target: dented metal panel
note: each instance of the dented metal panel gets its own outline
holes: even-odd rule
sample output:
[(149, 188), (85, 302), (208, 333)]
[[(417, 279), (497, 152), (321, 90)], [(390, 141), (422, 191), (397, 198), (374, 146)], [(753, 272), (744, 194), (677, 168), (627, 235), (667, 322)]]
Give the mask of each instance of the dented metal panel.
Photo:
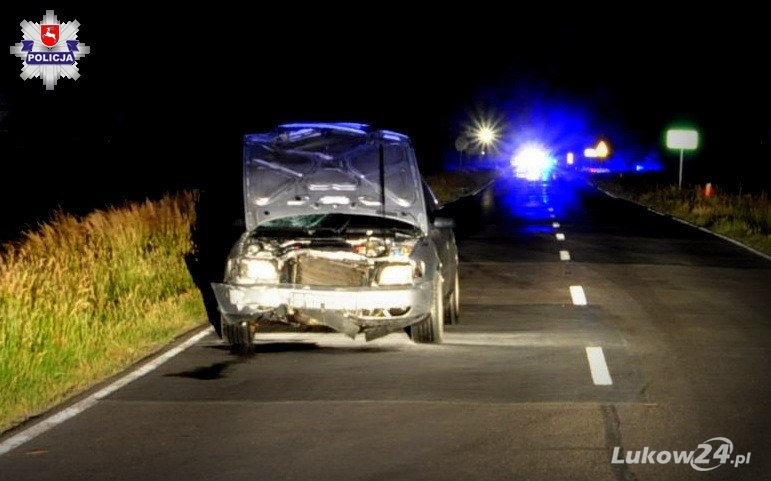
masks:
[[(353, 337), (360, 332), (366, 334), (371, 331), (387, 334), (424, 319), (429, 312), (433, 293), (432, 283), (428, 282), (416, 286), (404, 288), (314, 288), (298, 285), (264, 286), (239, 286), (217, 283), (212, 285), (224, 315), (236, 321), (245, 318), (256, 319), (259, 323), (260, 317), (265, 322), (307, 325), (325, 325)], [(279, 308), (286, 316), (276, 316), (274, 311)], [(395, 310), (398, 315), (393, 315), (389, 310)]]

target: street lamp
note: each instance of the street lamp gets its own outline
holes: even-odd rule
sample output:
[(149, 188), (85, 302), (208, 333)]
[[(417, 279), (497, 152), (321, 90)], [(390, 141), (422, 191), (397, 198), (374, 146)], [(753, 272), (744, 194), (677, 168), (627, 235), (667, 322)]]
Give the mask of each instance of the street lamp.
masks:
[(474, 153), (483, 156), (490, 152), (497, 151), (502, 133), (505, 129), (505, 124), (504, 117), (500, 114), (478, 108), (476, 112), (470, 115), (469, 120), (463, 127), (461, 137), (465, 137), (467, 143), (463, 141), (456, 143), (456, 149), (462, 154), (463, 150), (469, 154)]
[(478, 141), (483, 147), (482, 153), (484, 156), (484, 148), (488, 148), (496, 139), (496, 132), (489, 126), (482, 126), (476, 134)]
[(477, 146), (482, 156), (489, 150), (495, 148), (499, 135), (499, 131), (496, 125), (484, 123), (479, 123), (471, 133), (472, 135), (472, 142)]

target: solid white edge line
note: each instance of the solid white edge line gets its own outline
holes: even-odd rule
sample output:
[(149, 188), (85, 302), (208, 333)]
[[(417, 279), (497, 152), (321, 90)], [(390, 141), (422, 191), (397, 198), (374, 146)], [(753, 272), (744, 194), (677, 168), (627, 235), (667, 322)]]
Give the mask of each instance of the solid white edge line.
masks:
[(179, 345), (167, 351), (95, 393), (76, 403), (56, 413), (49, 416), (41, 421), (0, 443), (0, 456), (16, 448), (52, 428), (81, 413), (95, 404), (101, 399), (124, 386), (152, 371), (170, 359), (191, 346), (210, 333), (211, 329), (208, 325), (204, 330), (195, 334)]
[(603, 351), (601, 347), (586, 347), (586, 354), (589, 364), (591, 377), (595, 385), (612, 385), (613, 383), (608, 368)]
[(559, 252), (560, 260), (564, 261), (568, 261), (572, 259), (571, 258), (568, 250), (560, 250)]
[(592, 186), (598, 190), (613, 198), (620, 199), (645, 208), (649, 211), (663, 217), (668, 217), (676, 221), (715, 236), (731, 243), (763, 258), (771, 261), (771, 256), (741, 242), (721, 234), (700, 226), (698, 226), (690, 222), (671, 215), (666, 214), (629, 199), (619, 197), (596, 186)]
[[(731, 243), (739, 247), (741, 247), (751, 252), (768, 260), (771, 260), (771, 255), (766, 254), (751, 247), (736, 240), (716, 232), (710, 230), (704, 227), (699, 226), (680, 218), (669, 216), (671, 218), (676, 221), (704, 232), (713, 235)], [(661, 215), (666, 216), (666, 214), (659, 213)]]
[(649, 207), (646, 207), (647, 211), (657, 215), (660, 216), (667, 217), (665, 213), (664, 215), (663, 213), (653, 209)]
[(602, 192), (608, 196), (615, 199), (619, 199), (620, 197), (610, 192), (595, 185), (590, 182), (589, 185), (593, 186), (593, 187)]
[(572, 300), (574, 305), (587, 305), (587, 299), (583, 290), (582, 286), (574, 285), (569, 288)]
[(560, 241), (564, 241), (565, 239), (565, 234), (563, 233), (556, 233), (555, 235), (557, 240)]

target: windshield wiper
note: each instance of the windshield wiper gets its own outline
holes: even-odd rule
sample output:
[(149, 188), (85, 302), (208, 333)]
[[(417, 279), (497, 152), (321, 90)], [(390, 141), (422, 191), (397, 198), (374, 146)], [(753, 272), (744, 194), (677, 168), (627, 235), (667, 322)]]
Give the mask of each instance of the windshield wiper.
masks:
[(327, 230), (340, 234), (344, 233), (346, 230), (351, 221), (351, 217), (347, 217), (342, 225), (341, 225), (337, 227), (327, 227), (325, 226), (320, 228)]

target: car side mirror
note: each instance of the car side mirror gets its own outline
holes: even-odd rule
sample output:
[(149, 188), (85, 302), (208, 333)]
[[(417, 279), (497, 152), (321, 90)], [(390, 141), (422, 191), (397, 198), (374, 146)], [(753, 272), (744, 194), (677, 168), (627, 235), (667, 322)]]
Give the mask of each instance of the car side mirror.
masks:
[(452, 218), (442, 217), (436, 217), (433, 222), (434, 227), (439, 228), (455, 228), (455, 223)]

